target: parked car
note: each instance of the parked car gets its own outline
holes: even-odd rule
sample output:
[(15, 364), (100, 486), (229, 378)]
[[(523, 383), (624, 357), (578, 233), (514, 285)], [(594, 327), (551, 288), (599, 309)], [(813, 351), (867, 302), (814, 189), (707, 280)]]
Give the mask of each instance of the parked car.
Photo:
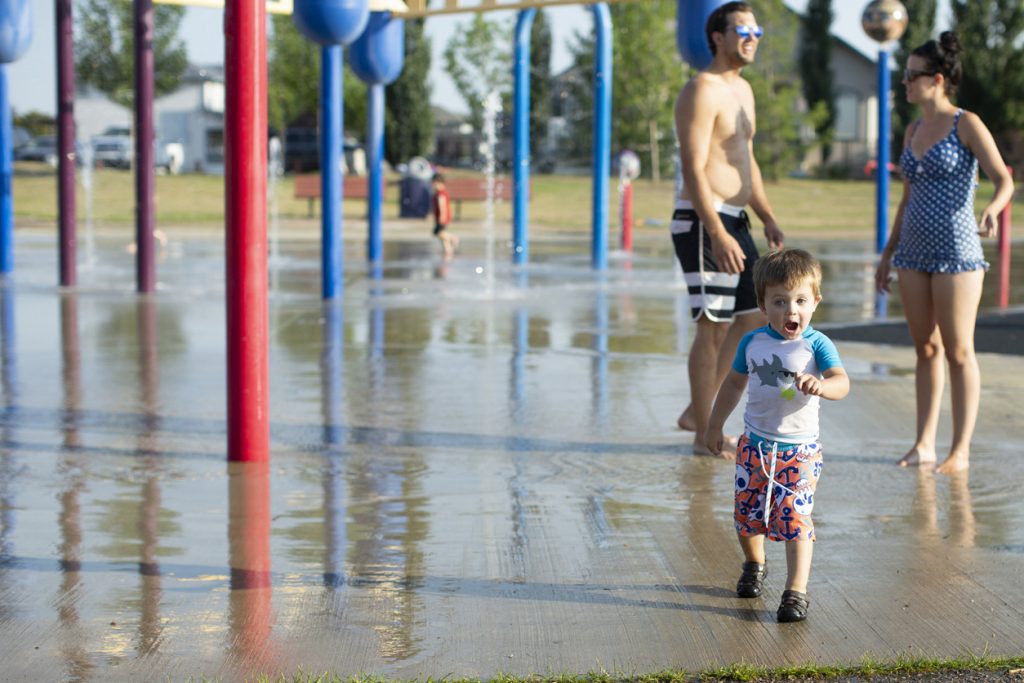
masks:
[(130, 169), (133, 158), (133, 142), (130, 128), (122, 125), (109, 126), (100, 134), (92, 138), (93, 162), (96, 166)]
[(52, 135), (37, 136), (30, 142), (19, 149), (16, 155), (16, 160), (27, 161), (34, 161), (43, 162), (53, 167), (57, 166), (58, 158), (57, 141), (56, 136)]

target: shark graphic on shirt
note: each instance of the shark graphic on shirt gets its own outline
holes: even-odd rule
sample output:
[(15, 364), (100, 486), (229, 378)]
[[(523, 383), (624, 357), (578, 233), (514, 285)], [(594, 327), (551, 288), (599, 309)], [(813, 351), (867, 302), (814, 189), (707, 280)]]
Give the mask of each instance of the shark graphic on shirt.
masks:
[(792, 400), (796, 394), (794, 387), (796, 373), (786, 369), (778, 355), (773, 354), (770, 362), (765, 358), (760, 366), (756, 361), (752, 362), (752, 372), (757, 375), (763, 386), (776, 386), (781, 387), (780, 395), (787, 400)]

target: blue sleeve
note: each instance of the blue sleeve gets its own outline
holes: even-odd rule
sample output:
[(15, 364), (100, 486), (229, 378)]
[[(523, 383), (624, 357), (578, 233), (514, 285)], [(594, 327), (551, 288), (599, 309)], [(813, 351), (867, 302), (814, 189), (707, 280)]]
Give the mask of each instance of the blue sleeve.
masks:
[(743, 337), (739, 343), (737, 349), (736, 354), (732, 363), (732, 369), (741, 374), (746, 375), (750, 373), (746, 357), (746, 353), (749, 342), (758, 330), (754, 330)]
[(835, 367), (843, 367), (842, 363), (837, 350), (833, 342), (825, 335), (815, 331), (814, 337), (811, 341), (812, 349), (816, 365), (820, 373)]

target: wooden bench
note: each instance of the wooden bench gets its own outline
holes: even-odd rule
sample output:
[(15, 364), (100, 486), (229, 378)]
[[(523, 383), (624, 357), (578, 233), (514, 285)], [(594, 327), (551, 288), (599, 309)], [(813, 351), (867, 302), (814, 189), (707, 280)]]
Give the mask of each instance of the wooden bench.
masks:
[[(296, 175), (294, 195), (296, 199), (308, 199), (308, 214), (311, 218), (314, 214), (313, 209), (315, 200), (321, 199), (321, 178), (319, 173)], [(368, 199), (368, 177), (360, 176), (344, 175), (343, 180), (343, 194), (344, 198), (363, 199)], [(387, 185), (385, 184), (385, 195)]]
[[(463, 201), (485, 201), (487, 197), (487, 183), (484, 177), (449, 177), (444, 180), (452, 201), (455, 205), (455, 220), (461, 219), (461, 205)], [(296, 199), (308, 199), (309, 217), (313, 216), (313, 205), (315, 200), (321, 199), (321, 181), (319, 173), (296, 175), (294, 195)], [(345, 175), (343, 193), (345, 198), (368, 199), (368, 178), (364, 176), (353, 176)], [(508, 201), (512, 199), (514, 182), (511, 178), (495, 178), (494, 199)], [(385, 195), (389, 184), (385, 183)]]
[[(445, 184), (451, 199), (456, 205), (454, 220), (459, 220), (461, 215), (461, 201), (487, 201), (487, 183), (486, 178), (478, 177), (449, 177), (445, 176)], [(512, 199), (514, 182), (512, 178), (495, 178), (494, 189), (494, 199), (508, 201)]]

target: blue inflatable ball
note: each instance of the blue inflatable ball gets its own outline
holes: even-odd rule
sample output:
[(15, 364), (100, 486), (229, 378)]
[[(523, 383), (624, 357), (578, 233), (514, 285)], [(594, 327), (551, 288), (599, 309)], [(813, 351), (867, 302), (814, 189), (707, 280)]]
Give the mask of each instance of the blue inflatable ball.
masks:
[(9, 63), (15, 61), (25, 54), (30, 46), (32, 38), (31, 5), (29, 0), (0, 0), (0, 63)]
[(372, 12), (365, 31), (349, 48), (349, 65), (354, 73), (367, 84), (381, 84), (386, 85), (394, 81), (401, 73), (404, 63), (404, 20), (392, 17), (388, 12)]
[(341, 45), (348, 45), (363, 32), (369, 18), (368, 0), (294, 0), (293, 21), (300, 32), (309, 39), (324, 46)]
[(712, 58), (705, 31), (707, 20), (711, 13), (720, 6), (725, 4), (725, 0), (677, 0), (677, 20), (676, 41), (681, 57), (694, 68), (703, 69), (710, 65)]

